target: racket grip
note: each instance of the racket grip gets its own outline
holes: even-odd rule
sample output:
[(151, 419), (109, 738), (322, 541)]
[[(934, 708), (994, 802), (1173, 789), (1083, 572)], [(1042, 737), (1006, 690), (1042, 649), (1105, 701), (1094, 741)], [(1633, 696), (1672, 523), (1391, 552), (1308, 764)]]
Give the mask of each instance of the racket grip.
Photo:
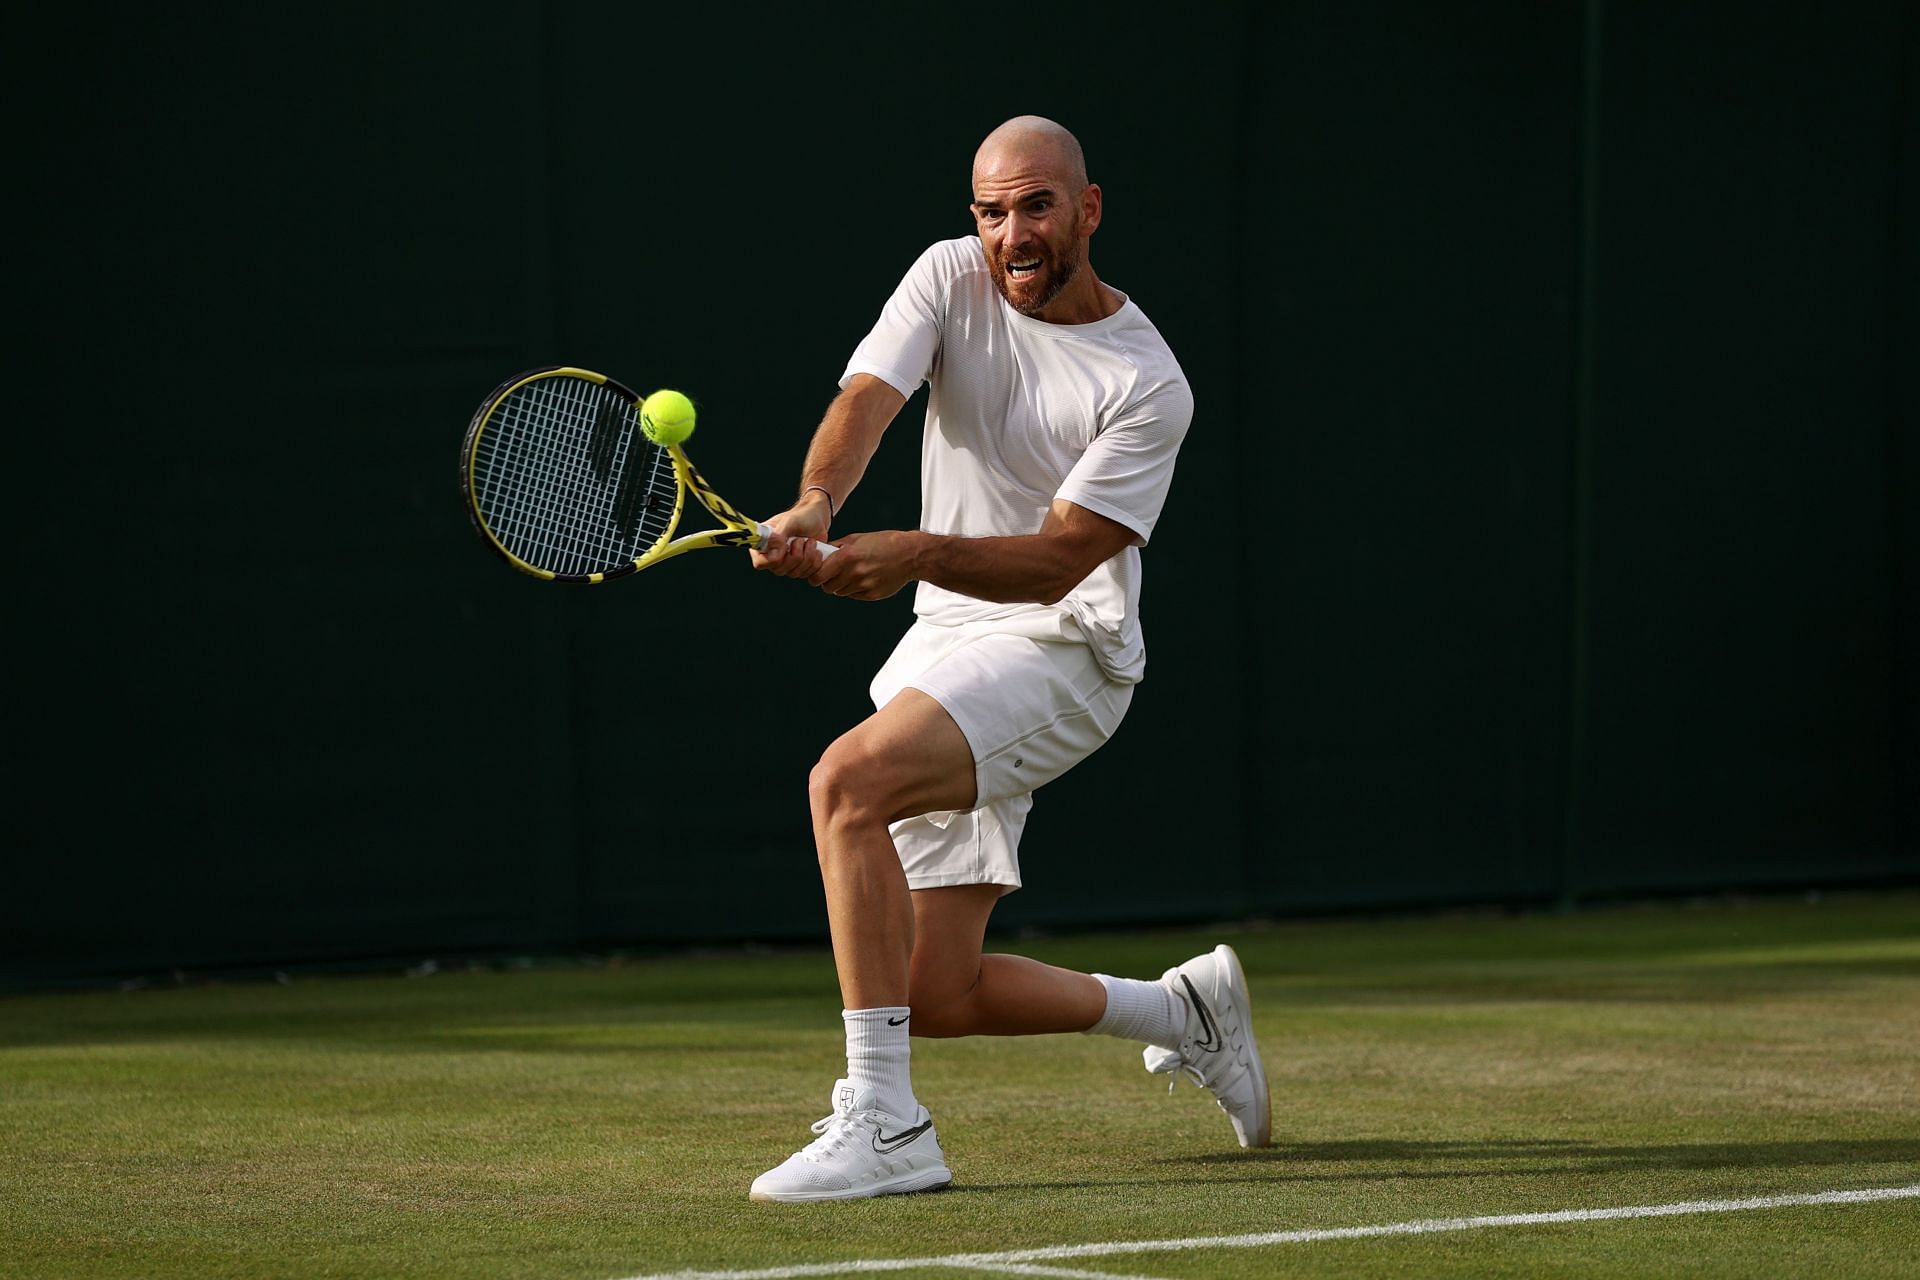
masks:
[[(757, 531), (761, 546), (765, 546), (775, 532), (770, 525), (760, 521), (757, 525)], [(817, 541), (814, 545), (821, 555), (823, 559), (837, 552), (838, 548), (830, 543)]]

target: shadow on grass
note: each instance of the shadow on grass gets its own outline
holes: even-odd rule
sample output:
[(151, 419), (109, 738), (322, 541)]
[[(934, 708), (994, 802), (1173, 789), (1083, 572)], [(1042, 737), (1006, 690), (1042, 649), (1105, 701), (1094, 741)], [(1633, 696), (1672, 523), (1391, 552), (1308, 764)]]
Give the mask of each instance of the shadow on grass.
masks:
[[(1514, 1163), (1516, 1174), (1547, 1171), (1584, 1172), (1654, 1169), (1776, 1168), (1869, 1163), (1909, 1163), (1920, 1167), (1920, 1139), (1637, 1145), (1611, 1145), (1574, 1140), (1513, 1139), (1476, 1141), (1419, 1141), (1361, 1140), (1315, 1143), (1280, 1143), (1268, 1148), (1165, 1158), (1156, 1163), (1182, 1165), (1390, 1164), (1413, 1167), (1397, 1169), (1392, 1176), (1441, 1177), (1481, 1174), (1483, 1166), (1454, 1171), (1424, 1170), (1418, 1166), (1497, 1161)], [(1315, 1175), (1335, 1178), (1383, 1176), (1377, 1171)]]
[(1519, 1139), (1470, 1142), (1357, 1141), (1277, 1145), (1268, 1149), (1170, 1157), (1154, 1163), (1195, 1168), (1193, 1176), (955, 1184), (954, 1193), (1087, 1190), (1111, 1187), (1160, 1187), (1297, 1182), (1305, 1183), (1451, 1179), (1552, 1174), (1589, 1174), (1642, 1170), (1776, 1169), (1901, 1163), (1920, 1171), (1920, 1140), (1896, 1139), (1834, 1142), (1608, 1145), (1571, 1140)]

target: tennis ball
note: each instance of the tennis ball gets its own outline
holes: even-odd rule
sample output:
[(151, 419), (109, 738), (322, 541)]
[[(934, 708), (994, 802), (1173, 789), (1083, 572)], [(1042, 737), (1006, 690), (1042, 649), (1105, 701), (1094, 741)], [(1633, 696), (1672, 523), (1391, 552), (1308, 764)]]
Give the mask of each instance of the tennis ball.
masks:
[(696, 422), (696, 410), (687, 396), (675, 390), (661, 389), (646, 397), (640, 408), (640, 423), (647, 437), (659, 445), (670, 445), (682, 442), (693, 433)]

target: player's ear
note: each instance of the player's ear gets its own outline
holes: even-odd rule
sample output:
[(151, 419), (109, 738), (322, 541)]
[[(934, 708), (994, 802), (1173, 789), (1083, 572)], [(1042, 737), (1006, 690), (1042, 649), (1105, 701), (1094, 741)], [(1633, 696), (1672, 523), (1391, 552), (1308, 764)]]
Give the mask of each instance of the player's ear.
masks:
[(1096, 184), (1089, 183), (1080, 196), (1081, 233), (1089, 236), (1100, 224), (1102, 212), (1102, 189)]

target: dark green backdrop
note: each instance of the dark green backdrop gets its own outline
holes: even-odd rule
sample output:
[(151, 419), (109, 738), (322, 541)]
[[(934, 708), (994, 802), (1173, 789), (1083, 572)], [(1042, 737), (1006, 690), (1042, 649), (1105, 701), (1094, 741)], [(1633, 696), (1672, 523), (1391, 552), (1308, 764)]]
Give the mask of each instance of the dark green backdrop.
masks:
[[(1044, 112), (1079, 131), (1108, 202), (1093, 258), (1165, 331), (1194, 382), (1199, 410), (1148, 565), (1149, 677), (1119, 738), (1040, 799), (1004, 924), (1075, 924), (1463, 901), (1545, 902), (1718, 887), (1882, 882), (1920, 877), (1920, 755), (1916, 755), (1916, 36), (1911, 6), (1621, 3), (1039, 4), (1009, 12), (862, 4), (759, 10), (495, 1), (448, 6), (59, 6), (11, 48), (12, 487), (27, 516), (11, 548), (11, 828), (0, 918), (0, 977), (31, 981), (213, 966), (824, 933), (803, 795), (810, 760), (865, 709), (865, 681), (907, 619), (908, 599), (854, 606), (704, 555), (610, 588), (566, 592), (513, 575), (472, 541), (454, 491), (455, 444), (480, 395), (514, 369), (559, 360), (693, 392), (704, 408), (694, 453), (725, 494), (763, 513), (782, 503), (845, 357), (920, 248), (966, 229), (967, 163), (977, 139), (1007, 114)], [(914, 522), (919, 402), (889, 438), (842, 528)]]

